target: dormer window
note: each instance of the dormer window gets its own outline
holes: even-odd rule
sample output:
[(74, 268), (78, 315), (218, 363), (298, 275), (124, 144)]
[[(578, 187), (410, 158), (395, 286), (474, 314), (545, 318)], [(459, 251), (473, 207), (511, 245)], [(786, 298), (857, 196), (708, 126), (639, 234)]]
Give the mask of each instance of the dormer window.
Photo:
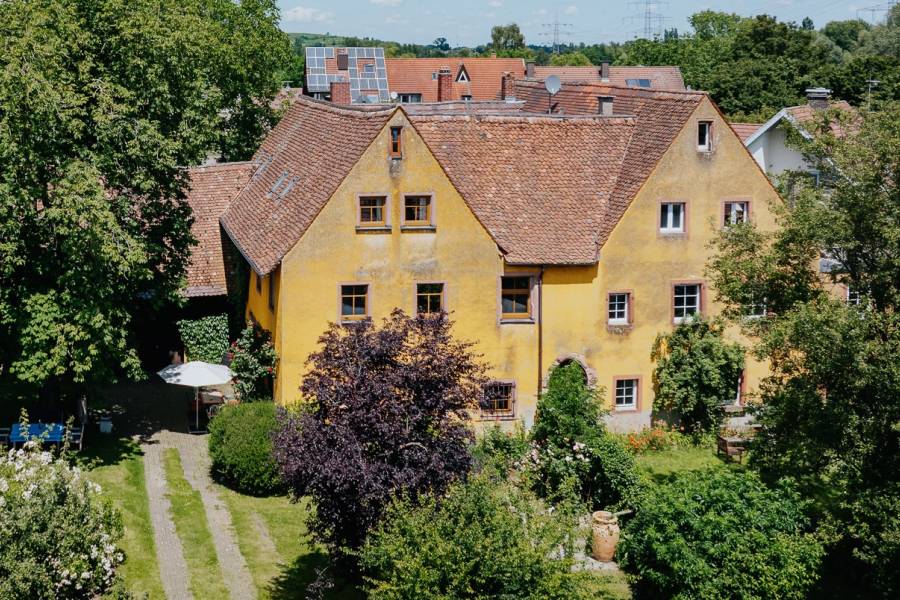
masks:
[(712, 131), (712, 121), (698, 121), (697, 152), (710, 152), (712, 149), (712, 141), (711, 137)]
[(394, 126), (390, 128), (390, 157), (393, 159), (398, 159), (402, 157), (402, 139), (401, 137), (402, 127), (398, 126)]

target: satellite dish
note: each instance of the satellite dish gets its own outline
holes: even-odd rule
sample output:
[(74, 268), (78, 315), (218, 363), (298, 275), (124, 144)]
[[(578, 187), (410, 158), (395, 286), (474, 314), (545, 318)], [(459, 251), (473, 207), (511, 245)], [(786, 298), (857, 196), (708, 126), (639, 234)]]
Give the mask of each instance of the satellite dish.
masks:
[(555, 75), (551, 75), (546, 78), (545, 83), (545, 87), (549, 94), (554, 95), (560, 90), (561, 84), (559, 77)]
[(391, 91), (390, 94), (390, 98), (393, 100), (397, 100), (398, 96), (398, 93), (395, 91)]

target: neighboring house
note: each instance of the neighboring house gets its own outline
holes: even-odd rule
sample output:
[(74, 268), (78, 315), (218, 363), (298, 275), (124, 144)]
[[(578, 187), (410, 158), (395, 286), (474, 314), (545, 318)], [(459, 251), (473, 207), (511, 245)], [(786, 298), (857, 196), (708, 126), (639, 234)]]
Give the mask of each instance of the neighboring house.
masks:
[(854, 110), (846, 101), (829, 101), (830, 91), (824, 88), (812, 88), (806, 90), (808, 103), (804, 105), (788, 107), (781, 110), (765, 123), (748, 133), (749, 126), (742, 124), (732, 124), (761, 168), (770, 176), (777, 176), (787, 171), (805, 171), (817, 176), (815, 169), (807, 163), (800, 151), (788, 145), (785, 125), (796, 128), (799, 133), (807, 138), (812, 137), (804, 126), (815, 117), (817, 112), (831, 108), (849, 112)]
[(508, 72), (519, 78), (526, 76), (524, 59), (498, 58), (494, 57), (474, 58), (451, 57), (443, 58), (385, 58), (383, 48), (307, 47), (306, 52), (306, 91), (314, 98), (331, 100), (331, 85), (335, 82), (350, 82), (350, 102), (355, 103), (386, 103), (392, 101), (407, 103), (456, 101), (464, 100), (477, 101), (497, 100), (500, 96), (502, 75)]
[[(295, 401), (307, 358), (329, 322), (351, 323), (367, 317), (380, 320), (397, 307), (411, 313), (449, 311), (456, 337), (472, 341), (490, 367), (492, 409), (480, 415), (487, 420), (533, 422), (537, 396), (554, 364), (579, 362), (590, 382), (604, 386), (614, 428), (631, 429), (649, 425), (653, 398), (651, 347), (657, 334), (696, 314), (714, 313), (719, 309), (703, 275), (710, 241), (718, 229), (738, 218), (752, 218), (763, 230), (775, 227), (771, 206), (781, 200), (706, 94), (565, 85), (559, 98), (593, 97), (595, 114), (598, 91), (616, 92), (615, 100), (630, 116), (489, 113), (407, 111), (401, 106), (362, 107), (342, 106), (300, 98), (265, 140), (254, 158), (255, 173), (224, 210), (220, 224), (252, 268), (247, 315), (272, 332), (279, 359), (275, 396), (279, 402)], [(750, 360), (742, 385), (752, 389), (766, 368)], [(527, 108), (536, 82), (518, 82), (517, 95)], [(547, 99), (535, 95), (537, 113)]]
[(539, 66), (529, 62), (526, 66), (526, 77), (544, 80), (551, 75), (557, 76), (562, 82), (607, 83), (611, 85), (669, 91), (686, 91), (685, 85), (679, 66), (612, 66), (607, 62), (603, 62), (598, 66)]

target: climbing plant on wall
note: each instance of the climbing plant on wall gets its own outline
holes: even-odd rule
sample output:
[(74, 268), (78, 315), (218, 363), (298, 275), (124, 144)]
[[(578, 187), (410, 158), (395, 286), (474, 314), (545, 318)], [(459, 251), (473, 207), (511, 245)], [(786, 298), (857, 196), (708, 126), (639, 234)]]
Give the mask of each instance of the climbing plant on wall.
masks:
[(221, 363), (229, 347), (229, 340), (228, 319), (226, 314), (220, 314), (193, 320), (181, 320), (176, 323), (185, 348), (186, 360), (198, 360), (216, 364)]

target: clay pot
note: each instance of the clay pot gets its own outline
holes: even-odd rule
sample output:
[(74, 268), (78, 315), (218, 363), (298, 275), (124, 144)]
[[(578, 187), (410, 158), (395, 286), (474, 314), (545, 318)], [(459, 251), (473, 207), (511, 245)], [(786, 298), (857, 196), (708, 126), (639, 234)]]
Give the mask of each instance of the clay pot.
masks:
[(620, 530), (616, 516), (610, 512), (604, 511), (597, 511), (592, 514), (592, 554), (594, 559), (603, 562), (609, 562), (613, 560), (616, 548), (620, 535)]

